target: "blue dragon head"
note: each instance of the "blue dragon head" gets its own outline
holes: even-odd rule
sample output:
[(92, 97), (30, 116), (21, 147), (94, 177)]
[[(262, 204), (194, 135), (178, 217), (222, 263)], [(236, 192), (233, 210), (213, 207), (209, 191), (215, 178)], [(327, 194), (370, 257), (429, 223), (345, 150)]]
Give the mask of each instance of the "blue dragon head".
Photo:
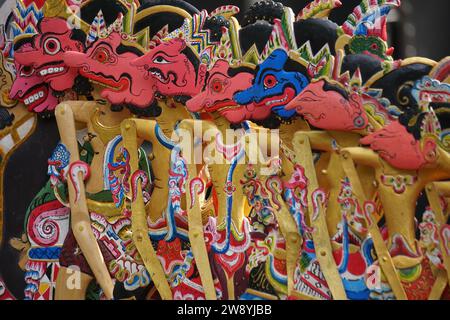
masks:
[(251, 87), (234, 95), (235, 101), (241, 105), (247, 105), (253, 103), (256, 107), (269, 108), (278, 116), (285, 119), (291, 118), (296, 113), (291, 110), (285, 110), (285, 106), (293, 99), (308, 85), (309, 81), (307, 77), (301, 73), (296, 71), (286, 71), (285, 67), (288, 61), (288, 55), (283, 49), (277, 49), (258, 67), (256, 76)]

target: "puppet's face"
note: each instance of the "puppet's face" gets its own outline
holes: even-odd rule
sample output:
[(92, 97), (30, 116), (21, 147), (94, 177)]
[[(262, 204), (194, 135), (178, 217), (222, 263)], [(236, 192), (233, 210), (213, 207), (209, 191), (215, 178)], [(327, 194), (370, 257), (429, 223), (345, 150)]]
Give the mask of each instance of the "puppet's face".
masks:
[(16, 100), (24, 103), (30, 112), (40, 113), (46, 111), (53, 111), (56, 107), (58, 103), (58, 99), (52, 94), (52, 90), (47, 83), (45, 83), (43, 79), (32, 66), (24, 66), (15, 62), (16, 72), (16, 77), (10, 91), (9, 95), (10, 99)]
[(237, 104), (233, 99), (235, 93), (244, 89), (249, 88), (252, 84), (253, 74), (249, 72), (239, 72), (232, 76), (229, 75), (230, 66), (228, 62), (224, 60), (218, 60), (209, 72), (209, 76), (206, 82), (204, 90), (186, 103), (186, 107), (192, 112), (214, 112), (216, 111), (232, 123), (240, 123), (246, 120), (264, 119), (270, 115), (270, 109), (265, 108), (261, 110), (255, 108), (254, 104), (244, 105)]
[(368, 123), (368, 118), (363, 108), (362, 99), (358, 94), (354, 93), (347, 95), (343, 89), (339, 90), (336, 86), (330, 85), (324, 80), (317, 81), (319, 82), (310, 83), (300, 94), (286, 106), (286, 110), (294, 110), (313, 126), (322, 129), (326, 130), (347, 131), (364, 129)]
[(246, 105), (252, 103), (260, 110), (269, 109), (280, 117), (287, 119), (295, 115), (295, 110), (286, 110), (285, 106), (301, 92), (308, 83), (308, 79), (299, 72), (284, 71), (284, 67), (288, 60), (288, 55), (283, 49), (277, 49), (260, 65), (254, 80), (253, 86), (243, 91), (236, 94), (234, 98), (237, 103), (241, 105)]
[(422, 150), (420, 142), (412, 135), (408, 132), (406, 128), (397, 121), (394, 121), (382, 129), (360, 140), (363, 145), (369, 145), (370, 148), (378, 153), (380, 157), (394, 167), (399, 169), (408, 170), (418, 170), (427, 163), (425, 156), (425, 153), (432, 151), (437, 146), (432, 143), (426, 143), (424, 148)]
[(84, 48), (82, 42), (71, 39), (72, 31), (68, 26), (66, 20), (59, 18), (44, 18), (39, 25), (40, 34), (33, 37), (32, 42), (24, 45), (15, 53), (15, 60), (22, 65), (32, 67), (54, 91), (63, 91), (73, 87), (75, 79), (78, 74), (76, 69), (65, 64), (63, 57), (65, 52), (70, 51), (82, 52)]
[(132, 61), (139, 57), (138, 53), (136, 48), (124, 45), (120, 33), (114, 32), (104, 39), (98, 39), (85, 53), (69, 51), (64, 54), (64, 60), (67, 65), (79, 69), (79, 73), (93, 82), (106, 88), (101, 92), (101, 96), (116, 105), (129, 104), (142, 108), (146, 107), (152, 103), (154, 98), (154, 82), (151, 77), (147, 76), (145, 71), (131, 65)]
[(199, 65), (198, 58), (194, 56), (186, 46), (185, 40), (179, 39), (172, 39), (157, 46), (145, 55), (135, 60), (132, 65), (147, 71), (149, 75), (153, 76), (156, 81), (157, 91), (164, 96), (182, 96), (191, 97), (197, 95), (201, 90), (201, 86), (204, 82), (207, 67), (203, 64)]

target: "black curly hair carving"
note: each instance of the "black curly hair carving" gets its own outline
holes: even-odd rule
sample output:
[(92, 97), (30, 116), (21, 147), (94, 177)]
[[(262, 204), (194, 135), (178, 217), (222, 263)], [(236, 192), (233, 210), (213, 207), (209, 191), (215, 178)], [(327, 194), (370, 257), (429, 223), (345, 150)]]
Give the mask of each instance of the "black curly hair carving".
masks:
[(270, 0), (262, 0), (264, 1), (259, 1), (251, 5), (249, 9), (245, 14), (242, 23), (241, 21), (241, 26), (244, 27), (253, 24), (258, 21), (267, 21), (273, 25), (274, 19), (281, 19), (283, 15), (284, 10), (284, 6), (281, 2), (277, 2)]
[(205, 29), (210, 30), (210, 41), (215, 42), (219, 42), (222, 36), (222, 32), (223, 28), (229, 28), (230, 24), (223, 16), (215, 16), (211, 17), (208, 17), (203, 27)]

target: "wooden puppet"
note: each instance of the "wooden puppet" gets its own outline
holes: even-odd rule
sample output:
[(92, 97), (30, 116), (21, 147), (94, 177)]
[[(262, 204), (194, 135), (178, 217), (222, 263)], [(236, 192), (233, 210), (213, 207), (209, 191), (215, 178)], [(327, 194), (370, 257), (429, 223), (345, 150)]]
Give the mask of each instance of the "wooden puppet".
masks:
[[(219, 202), (226, 202), (226, 206), (219, 206), (216, 221), (218, 234), (225, 232), (229, 244), (222, 248), (223, 244), (216, 243), (212, 245), (214, 261), (222, 268), (227, 279), (228, 298), (238, 298), (246, 288), (242, 286), (245, 282), (236, 277), (247, 268), (247, 276), (257, 278), (256, 273), (260, 272), (265, 279), (272, 279), (267, 284), (255, 282), (250, 286), (254, 293), (264, 294), (268, 287), (275, 287), (276, 292), (283, 294), (287, 293), (285, 285), (293, 281), (293, 272), (287, 281), (284, 269), (268, 268), (280, 258), (269, 259), (261, 266), (268, 265), (259, 272), (252, 271), (255, 265), (248, 269), (251, 262), (246, 262), (250, 257), (246, 256), (247, 247), (238, 246), (239, 242), (248, 243), (249, 239), (247, 215), (244, 203), (248, 201), (252, 208), (251, 228), (257, 230), (254, 223), (261, 224), (262, 228), (274, 228), (274, 245), (281, 240), (275, 241), (280, 235), (275, 232), (277, 228), (276, 221), (281, 221), (281, 228), (286, 237), (295, 238), (286, 245), (292, 251), (299, 250), (290, 246), (298, 246), (300, 241), (298, 233), (293, 227), (295, 223), (286, 210), (281, 212), (273, 209), (268, 199), (264, 205), (264, 199), (255, 199), (262, 195), (268, 198), (269, 192), (265, 191), (265, 178), (260, 175), (259, 168), (269, 160), (257, 151), (255, 155), (250, 155), (249, 143), (257, 143), (257, 140), (246, 140), (252, 135), (252, 131), (244, 121), (243, 128), (237, 130), (237, 141), (232, 133), (232, 142), (223, 140), (230, 137), (231, 124), (228, 119), (236, 115), (242, 119), (242, 114), (247, 110), (252, 110), (253, 106), (238, 106), (232, 99), (235, 92), (246, 83), (250, 87), (252, 75), (246, 68), (242, 68), (241, 72), (234, 73), (226, 60), (218, 60), (209, 71), (209, 76), (205, 84), (206, 90), (187, 102), (186, 106), (189, 110), (209, 114), (215, 122), (205, 121), (196, 124), (211, 135), (211, 142), (206, 145), (205, 156), (210, 157), (206, 164), (209, 173)], [(230, 267), (228, 261), (224, 259), (225, 255), (240, 256), (240, 267), (236, 266)], [(255, 168), (248, 164), (249, 158), (256, 155)], [(244, 188), (244, 192), (238, 190), (239, 183)], [(243, 240), (232, 239), (237, 236)], [(273, 276), (264, 276), (265, 272)], [(270, 249), (266, 254), (273, 254)], [(296, 257), (291, 258), (294, 262)]]
[[(142, 247), (142, 252), (150, 250), (152, 241), (157, 248), (157, 254), (163, 264), (165, 273), (169, 279), (176, 279), (166, 293), (166, 298), (182, 298), (189, 294), (196, 298), (216, 299), (217, 289), (212, 276), (206, 248), (203, 238), (203, 223), (198, 205), (188, 205), (185, 201), (186, 197), (192, 199), (196, 197), (192, 193), (191, 185), (199, 182), (196, 167), (186, 163), (176, 139), (175, 133), (179, 122), (193, 117), (185, 108), (183, 102), (200, 91), (206, 74), (206, 69), (195, 50), (195, 37), (211, 17), (204, 11), (185, 20), (183, 27), (169, 34), (147, 54), (132, 63), (155, 78), (157, 82), (155, 87), (158, 92), (161, 113), (155, 120), (131, 119), (122, 124), (122, 132), (127, 150), (131, 150), (143, 140), (152, 144), (152, 167), (155, 165), (154, 190), (147, 207), (143, 209), (139, 186), (134, 192), (132, 204), (133, 220), (135, 242)], [(181, 274), (173, 268), (181, 264), (185, 266), (187, 274)], [(197, 269), (201, 277), (192, 278), (192, 271)], [(196, 289), (199, 285), (203, 286), (202, 290)], [(148, 232), (149, 237), (141, 233)], [(212, 46), (206, 38), (208, 46)], [(148, 262), (155, 264), (159, 262)]]
[[(25, 10), (27, 6), (21, 1), (17, 1), (16, 13), (12, 18), (8, 27), (16, 37), (12, 39), (5, 39), (3, 34), (2, 48), (3, 52), (2, 69), (7, 65), (12, 66), (15, 71), (12, 84), (7, 87), (2, 86), (2, 105), (13, 106), (11, 117), (8, 112), (2, 114), (6, 125), (2, 131), (2, 149), (4, 153), (2, 160), (2, 207), (3, 225), (1, 253), (3, 263), (0, 268), (6, 285), (15, 297), (29, 299), (41, 296), (39, 288), (44, 272), (51, 274), (42, 286), (49, 288), (41, 294), (51, 299), (54, 288), (52, 281), (53, 271), (57, 272), (57, 259), (44, 255), (41, 259), (37, 259), (35, 254), (42, 250), (43, 243), (39, 243), (43, 234), (41, 226), (49, 224), (49, 219), (43, 219), (40, 226), (36, 225), (36, 233), (29, 236), (27, 230), (33, 223), (29, 216), (30, 205), (35, 197), (48, 180), (47, 172), (47, 158), (56, 145), (59, 139), (55, 122), (49, 119), (51, 113), (46, 110), (55, 108), (57, 101), (51, 94), (47, 86), (33, 68), (24, 67), (14, 60), (14, 48), (19, 49), (30, 37), (32, 32), (37, 32), (37, 23), (42, 13), (40, 7), (33, 2), (29, 3), (29, 10)], [(53, 239), (54, 233), (59, 227), (59, 222), (50, 223), (47, 236), (52, 239), (50, 243), (51, 250), (56, 251), (62, 239)], [(8, 84), (7, 73), (3, 73), (4, 79)], [(29, 165), (31, 156), (33, 160), (33, 165)], [(36, 275), (34, 281), (30, 274)], [(13, 119), (11, 126), (7, 124)], [(27, 183), (23, 183), (26, 176)]]
[[(139, 153), (138, 159), (131, 160), (131, 154), (123, 145), (120, 127), (122, 121), (131, 116), (130, 111), (139, 116), (158, 116), (160, 108), (156, 104), (154, 87), (156, 82), (153, 77), (149, 76), (146, 70), (137, 68), (133, 62), (144, 54), (137, 44), (136, 39), (123, 32), (122, 15), (115, 23), (98, 35), (99, 39), (94, 42), (85, 53), (70, 51), (64, 53), (64, 60), (67, 65), (80, 71), (85, 77), (104, 88), (99, 95), (111, 104), (111, 110), (106, 106), (73, 103), (61, 106), (59, 117), (61, 123), (83, 122), (87, 124), (88, 134), (95, 154), (90, 165), (92, 174), (86, 184), (86, 199), (81, 198), (82, 204), (73, 203), (74, 199), (80, 198), (84, 188), (81, 180), (72, 182), (71, 206), (80, 207), (85, 223), (91, 222), (93, 226), (100, 227), (94, 235), (83, 234), (73, 227), (76, 242), (70, 239), (66, 241), (67, 246), (62, 257), (64, 265), (77, 262), (86, 263), (81, 259), (72, 255), (70, 250), (74, 246), (80, 246), (88, 265), (83, 271), (89, 275), (94, 274), (108, 299), (113, 296), (111, 277), (122, 283), (124, 290), (114, 289), (127, 292), (148, 287), (151, 279), (163, 298), (168, 298), (169, 285), (155, 253), (143, 251), (139, 243), (135, 242), (129, 234), (133, 229), (132, 209), (129, 203), (130, 185), (128, 180), (131, 174), (130, 161), (137, 161), (141, 174), (148, 181), (142, 188), (146, 196), (145, 201), (152, 212), (156, 209), (149, 203), (151, 190), (150, 179), (150, 171), (146, 167), (147, 157), (143, 149), (132, 150)], [(75, 141), (75, 132), (65, 132), (65, 126), (61, 124), (60, 128), (68, 143)], [(83, 238), (91, 239), (95, 237), (101, 246), (101, 251), (92, 243), (83, 245)], [(116, 242), (118, 238), (120, 250), (108, 250), (110, 242)], [(100, 200), (106, 192), (113, 197), (109, 200)], [(117, 235), (115, 239), (109, 237), (112, 228)], [(149, 267), (148, 256), (157, 267)], [(82, 287), (79, 294), (83, 294), (87, 287)], [(156, 170), (156, 163), (152, 162), (153, 170)], [(63, 287), (61, 297), (67, 292)], [(64, 283), (64, 272), (60, 282)], [(131, 262), (135, 267), (127, 267)], [(71, 154), (77, 150), (68, 150)], [(106, 269), (103, 259), (108, 264)], [(132, 292), (124, 295), (132, 296)]]
[[(255, 133), (244, 120), (258, 117), (262, 119), (267, 117), (267, 108), (258, 108), (255, 104), (239, 105), (233, 101), (233, 96), (237, 91), (250, 86), (253, 78), (253, 68), (243, 66), (235, 68), (230, 67), (233, 57), (238, 58), (236, 24), (235, 19), (231, 17), (229, 29), (222, 37), (216, 53), (220, 58), (215, 57), (211, 62), (203, 92), (188, 101), (185, 106), (192, 112), (200, 112), (208, 115), (213, 119), (198, 125), (209, 130), (212, 142), (206, 146), (205, 152), (211, 152), (206, 156), (211, 158), (207, 166), (219, 202), (226, 202), (227, 206), (219, 207), (216, 221), (218, 233), (225, 232), (226, 236), (225, 245), (213, 244), (214, 260), (222, 270), (222, 278), (226, 284), (228, 298), (239, 298), (245, 290), (244, 282), (237, 277), (247, 268), (246, 274), (254, 279), (266, 279), (262, 281), (251, 281), (250, 288), (253, 293), (266, 294), (272, 295), (276, 292), (283, 295), (287, 294), (286, 283), (291, 288), (293, 281), (293, 268), (300, 243), (299, 235), (294, 226), (294, 222), (286, 210), (274, 210), (268, 200), (261, 199), (261, 195), (268, 196), (269, 192), (263, 190), (266, 178), (260, 176), (257, 167), (268, 161), (268, 157), (260, 157), (257, 150), (255, 155), (260, 158), (256, 159), (260, 165), (252, 169), (245, 165), (250, 155), (247, 150), (249, 141), (245, 139)], [(243, 234), (247, 222), (244, 203), (248, 201), (252, 208), (253, 222), (272, 225), (278, 221), (282, 221), (281, 226), (282, 231), (288, 240), (286, 246), (295, 255), (288, 255), (288, 273), (287, 278), (284, 270), (274, 265), (279, 257), (267, 259), (266, 263), (246, 261), (246, 247), (238, 246), (237, 239), (231, 239), (237, 236), (248, 242), (249, 235)], [(239, 257), (240, 265), (231, 267), (225, 259), (226, 255)], [(224, 138), (228, 137), (227, 131), (237, 127), (238, 137), (224, 142)], [(273, 243), (284, 247), (284, 240), (275, 232), (273, 236), (279, 239)], [(247, 175), (245, 179), (242, 175), (250, 172), (258, 172), (257, 176)], [(244, 194), (238, 189), (239, 182), (244, 187)], [(261, 184), (261, 188), (253, 186), (253, 182)], [(267, 208), (255, 208), (264, 203)], [(265, 221), (261, 221), (262, 215), (267, 216)]]
[[(300, 175), (301, 169), (297, 164), (304, 166), (295, 159), (292, 142), (292, 137), (297, 130), (309, 130), (307, 122), (302, 119), (293, 119), (294, 110), (286, 110), (286, 105), (308, 85), (310, 78), (307, 68), (308, 62), (321, 63), (325, 71), (329, 66), (325, 57), (330, 54), (329, 47), (334, 45), (336, 36), (331, 36), (337, 27), (331, 23), (324, 23), (319, 19), (313, 19), (314, 14), (306, 16), (304, 20), (300, 19), (293, 24), (290, 21), (292, 13), (286, 9), (279, 19), (272, 19), (273, 27), (270, 23), (262, 22), (263, 18), (258, 16), (258, 10), (255, 10), (255, 18), (250, 14), (250, 25), (244, 27), (240, 32), (240, 36), (242, 50), (249, 49), (243, 56), (243, 60), (261, 62), (251, 87), (235, 94), (234, 99), (240, 105), (252, 103), (257, 106), (254, 114), (261, 114), (260, 110), (270, 110), (271, 117), (264, 121), (252, 120), (270, 128), (278, 128), (281, 140), (281, 155), (284, 178), (284, 183), (288, 184), (290, 179)], [(326, 280), (320, 284), (324, 291), (318, 294), (319, 298), (330, 298), (327, 282), (331, 283), (333, 296), (338, 299), (345, 299), (345, 291), (339, 280), (329, 241), (327, 228), (324, 216), (319, 215), (320, 228), (312, 235), (323, 240), (315, 241), (326, 254), (314, 256), (315, 263), (310, 264), (310, 269), (320, 272), (314, 276), (323, 279), (322, 270), (316, 267), (318, 260), (322, 260), (321, 264), (327, 266), (324, 270)], [(261, 54), (256, 46), (247, 46), (242, 35), (252, 29), (265, 29), (269, 30), (266, 48), (263, 44)], [(316, 55), (312, 53), (311, 43), (306, 41), (301, 35), (301, 31), (311, 30), (312, 24), (324, 29), (323, 38), (316, 38), (313, 45), (323, 49)], [(291, 208), (291, 214), (298, 216), (297, 220), (301, 221), (300, 201), (295, 200), (293, 190), (285, 190), (285, 196)], [(312, 217), (313, 203), (319, 198), (312, 199), (312, 192), (308, 201), (309, 209), (302, 208), (302, 212), (308, 212)], [(315, 296), (318, 292), (307, 290), (308, 284), (303, 288)], [(301, 230), (301, 223), (299, 222), (297, 227)]]
[[(439, 140), (433, 136), (439, 126), (433, 110), (418, 114), (415, 122), (409, 122), (410, 118), (405, 114), (400, 122), (394, 122), (382, 129), (362, 139), (361, 143), (370, 146), (371, 150), (360, 148), (350, 148), (343, 150), (342, 156), (345, 161), (353, 161), (371, 166), (375, 169), (375, 179), (380, 198), (382, 202), (388, 233), (387, 246), (397, 269), (401, 271), (407, 269), (411, 270), (416, 269), (419, 277), (426, 276), (422, 270), (425, 266), (422, 254), (418, 248), (415, 236), (414, 216), (418, 196), (429, 182), (448, 179), (448, 153), (439, 144)], [(426, 288), (415, 296), (413, 290), (416, 277), (411, 280), (403, 276), (402, 278), (406, 293), (409, 298), (419, 298)], [(362, 200), (365, 196), (359, 188), (355, 191)], [(349, 180), (356, 179), (353, 175)]]

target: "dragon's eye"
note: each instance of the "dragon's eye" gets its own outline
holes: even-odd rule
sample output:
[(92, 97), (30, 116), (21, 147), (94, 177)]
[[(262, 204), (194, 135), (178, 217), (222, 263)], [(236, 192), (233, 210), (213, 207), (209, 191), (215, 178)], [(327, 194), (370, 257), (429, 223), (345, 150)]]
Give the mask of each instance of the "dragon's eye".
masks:
[(370, 44), (372, 45), (370, 46), (372, 50), (378, 50), (379, 48), (377, 44), (376, 43), (372, 43), (374, 44)]
[(153, 61), (154, 63), (159, 64), (166, 64), (170, 62), (168, 61), (164, 58), (165, 57), (160, 56), (158, 56), (154, 58)]
[(101, 63), (105, 63), (108, 62), (109, 58), (109, 53), (107, 49), (103, 48), (98, 48), (95, 53), (94, 55), (94, 59)]
[(34, 68), (33, 68), (30, 66), (25, 66), (21, 69), (20, 74), (21, 76), (26, 77), (27, 77), (31, 76), (34, 72)]
[(273, 75), (267, 75), (264, 79), (264, 86), (267, 90), (268, 89), (275, 87), (277, 83), (277, 80), (275, 76)]
[(220, 80), (216, 79), (212, 81), (211, 85), (211, 89), (215, 92), (221, 92), (223, 88), (222, 82)]
[(47, 38), (44, 42), (43, 47), (46, 53), (50, 55), (54, 55), (58, 53), (60, 51), (61, 47), (61, 45), (58, 39), (53, 37), (49, 37), (51, 38)]

